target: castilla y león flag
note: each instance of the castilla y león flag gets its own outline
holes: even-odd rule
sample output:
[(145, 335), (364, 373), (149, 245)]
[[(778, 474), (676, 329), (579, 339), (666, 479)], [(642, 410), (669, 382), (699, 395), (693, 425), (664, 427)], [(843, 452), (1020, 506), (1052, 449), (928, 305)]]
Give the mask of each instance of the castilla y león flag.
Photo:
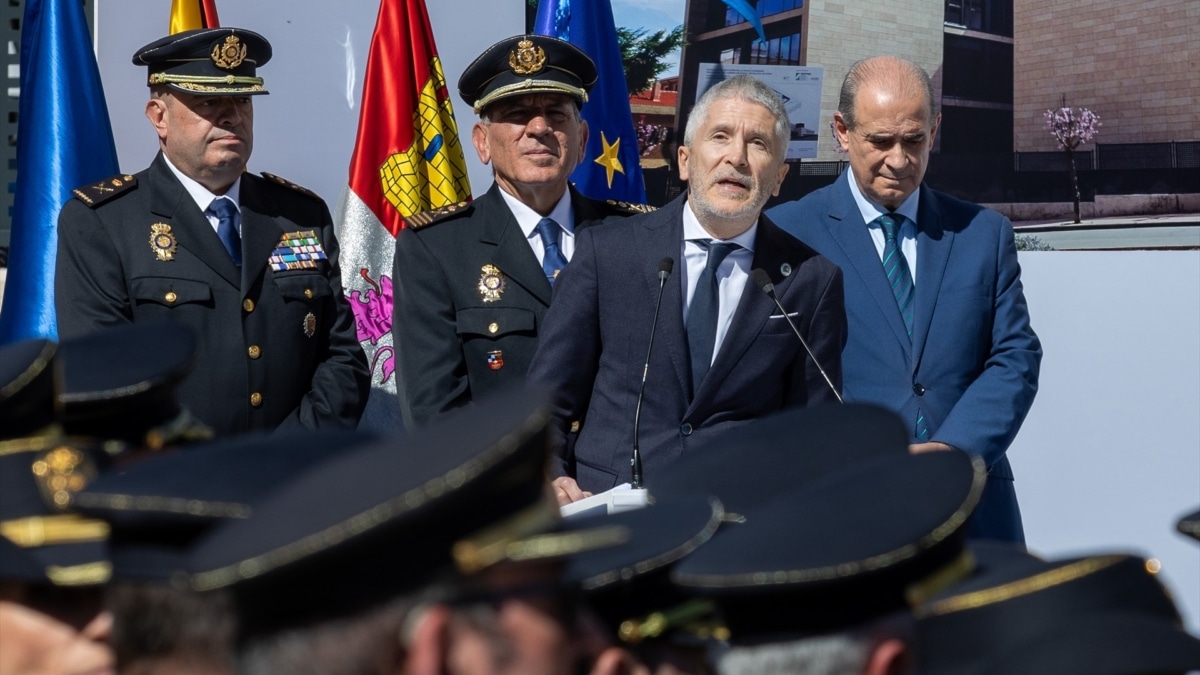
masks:
[(409, 216), (471, 198), (463, 152), (446, 82), (437, 52), (424, 0), (382, 0), (371, 44), (363, 87), (357, 138), (349, 169), (349, 184), (340, 206), (339, 237), (344, 288), (355, 313), (358, 335), (372, 370), (372, 392), (361, 426), (368, 428), (395, 428), (401, 425), (397, 400), (392, 337), (392, 266), (395, 237)]

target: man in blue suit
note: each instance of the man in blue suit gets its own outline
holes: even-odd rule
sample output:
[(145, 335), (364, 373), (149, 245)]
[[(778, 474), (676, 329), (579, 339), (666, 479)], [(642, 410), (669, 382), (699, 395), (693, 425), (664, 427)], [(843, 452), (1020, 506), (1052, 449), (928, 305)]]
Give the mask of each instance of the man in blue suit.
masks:
[[(705, 438), (775, 411), (836, 400), (841, 384), (840, 354), (847, 338), (841, 273), (833, 264), (759, 214), (766, 200), (780, 189), (790, 128), (781, 99), (769, 86), (746, 75), (722, 82), (705, 93), (691, 114), (679, 154), (681, 179), (688, 181), (688, 192), (662, 209), (580, 231), (574, 256), (557, 282), (528, 378), (556, 391), (555, 418), (563, 434), (577, 434), (573, 447), (560, 437), (552, 470), (557, 499), (564, 504), (630, 480), (635, 411), (644, 377), (645, 393), (638, 432), (647, 488), (675, 460)], [(748, 283), (751, 271), (763, 270), (787, 314), (783, 314), (755, 282)], [(792, 319), (830, 378), (825, 379), (788, 324)], [(647, 370), (644, 366), (651, 337), (656, 338)]]
[(911, 429), (913, 453), (955, 447), (986, 459), (990, 479), (969, 531), (973, 537), (1023, 541), (1023, 530), (1006, 452), (1035, 398), (1042, 350), (1032, 329), (1023, 293), (1011, 222), (998, 214), (920, 185), (941, 117), (935, 113), (930, 78), (917, 64), (887, 56), (857, 62), (845, 78), (834, 119), (836, 135), (849, 154), (850, 169), (835, 184), (768, 212), (772, 220), (837, 263), (844, 271), (849, 340), (842, 356), (846, 400), (878, 403), (900, 413)]

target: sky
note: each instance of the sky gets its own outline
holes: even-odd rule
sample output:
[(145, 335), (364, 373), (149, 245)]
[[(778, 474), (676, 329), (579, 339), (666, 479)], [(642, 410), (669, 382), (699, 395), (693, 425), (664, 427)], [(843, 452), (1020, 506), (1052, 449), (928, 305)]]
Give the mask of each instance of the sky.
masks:
[[(668, 31), (683, 23), (686, 0), (612, 0), (614, 18), (617, 26), (632, 29), (645, 28), (651, 33), (661, 30)], [(661, 74), (660, 79), (677, 75), (680, 54), (678, 50), (669, 55), (666, 59), (669, 65), (668, 69)]]

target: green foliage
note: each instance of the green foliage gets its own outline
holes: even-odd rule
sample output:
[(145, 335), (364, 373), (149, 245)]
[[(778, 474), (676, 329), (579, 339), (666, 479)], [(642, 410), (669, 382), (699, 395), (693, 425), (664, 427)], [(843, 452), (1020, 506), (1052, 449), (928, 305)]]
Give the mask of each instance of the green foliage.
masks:
[(1053, 246), (1043, 241), (1035, 235), (1025, 235), (1017, 234), (1015, 237), (1016, 249), (1019, 251), (1047, 251), (1056, 250)]
[(622, 56), (628, 93), (632, 95), (650, 88), (660, 74), (668, 68), (662, 58), (684, 45), (683, 25), (679, 25), (671, 31), (657, 31), (650, 35), (645, 28), (632, 29), (621, 27), (616, 28), (619, 48)]

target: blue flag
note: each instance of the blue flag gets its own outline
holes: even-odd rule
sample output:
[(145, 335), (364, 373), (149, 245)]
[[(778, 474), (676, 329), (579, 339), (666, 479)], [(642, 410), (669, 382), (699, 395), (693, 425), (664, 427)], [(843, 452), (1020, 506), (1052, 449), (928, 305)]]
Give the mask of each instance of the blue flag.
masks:
[(597, 65), (599, 78), (582, 110), (582, 115), (589, 125), (589, 135), (583, 160), (570, 177), (583, 194), (594, 199), (612, 199), (645, 204), (645, 189), (639, 160), (640, 153), (629, 104), (629, 98), (610, 0), (540, 0), (534, 30), (536, 34), (552, 36), (572, 43), (588, 54)]
[(54, 304), (54, 276), (57, 247), (57, 217), (73, 188), (118, 173), (117, 156), (99, 73), (83, 8), (78, 0), (26, 0), (22, 26), (16, 181), (8, 271), (0, 320), (0, 344), (36, 337), (57, 338)]

